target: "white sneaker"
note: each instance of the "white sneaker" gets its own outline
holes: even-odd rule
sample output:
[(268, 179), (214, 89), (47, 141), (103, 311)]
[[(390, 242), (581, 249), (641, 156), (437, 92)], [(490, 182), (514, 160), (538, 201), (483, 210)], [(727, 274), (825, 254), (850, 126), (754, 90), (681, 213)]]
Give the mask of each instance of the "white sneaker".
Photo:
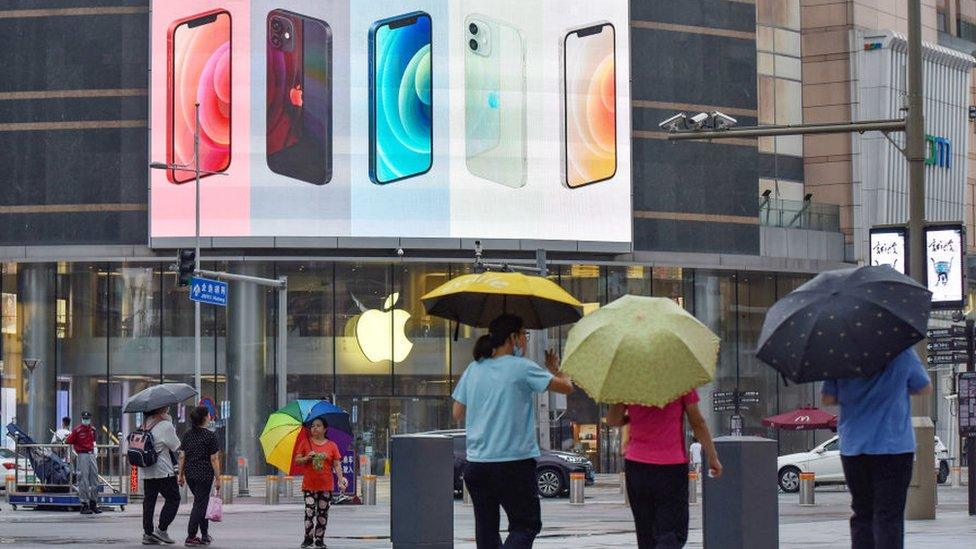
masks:
[(163, 543), (168, 544), (174, 544), (176, 540), (174, 540), (168, 536), (167, 532), (156, 528), (153, 535), (156, 538)]

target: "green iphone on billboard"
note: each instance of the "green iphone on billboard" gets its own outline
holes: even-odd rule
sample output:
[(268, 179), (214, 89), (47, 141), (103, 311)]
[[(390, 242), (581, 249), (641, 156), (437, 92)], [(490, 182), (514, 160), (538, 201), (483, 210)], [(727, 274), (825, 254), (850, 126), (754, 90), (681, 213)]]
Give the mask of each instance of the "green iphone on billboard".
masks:
[(526, 81), (524, 40), (518, 29), (504, 23), (472, 13), (464, 21), (465, 81), (465, 148), (467, 170), (474, 175), (513, 188), (525, 186), (527, 169), (526, 146)]

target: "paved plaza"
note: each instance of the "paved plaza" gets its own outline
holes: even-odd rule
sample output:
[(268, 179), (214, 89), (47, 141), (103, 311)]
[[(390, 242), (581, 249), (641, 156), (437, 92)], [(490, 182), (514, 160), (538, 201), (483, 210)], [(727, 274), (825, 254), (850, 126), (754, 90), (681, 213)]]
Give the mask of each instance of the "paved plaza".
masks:
[[(69, 543), (76, 547), (140, 547), (140, 507), (137, 503), (123, 511), (106, 512), (99, 516), (82, 516), (75, 513), (23, 510), (13, 511), (4, 503), (0, 515), (0, 547), (44, 547)], [(588, 488), (585, 506), (571, 506), (567, 499), (543, 501), (544, 530), (536, 542), (536, 547), (624, 548), (636, 545), (630, 513), (623, 502), (615, 476), (603, 475), (595, 487)], [(267, 507), (261, 497), (237, 500), (225, 508), (225, 521), (212, 527), (216, 547), (254, 548), (297, 547), (302, 537), (301, 525), (302, 509), (297, 498)], [(849, 496), (842, 487), (826, 487), (817, 490), (815, 507), (799, 507), (796, 494), (779, 494), (781, 548), (849, 547), (847, 524)], [(976, 536), (976, 518), (967, 516), (965, 488), (939, 487), (938, 518), (934, 521), (907, 521), (907, 546), (912, 549), (970, 547)], [(389, 548), (390, 542), (388, 483), (380, 483), (378, 491), (379, 504), (375, 506), (337, 506), (332, 509), (326, 542), (330, 548)], [(455, 547), (474, 549), (472, 509), (457, 501), (455, 505)], [(691, 529), (688, 547), (702, 547), (701, 505), (691, 507)], [(182, 541), (190, 507), (184, 504), (169, 534)]]

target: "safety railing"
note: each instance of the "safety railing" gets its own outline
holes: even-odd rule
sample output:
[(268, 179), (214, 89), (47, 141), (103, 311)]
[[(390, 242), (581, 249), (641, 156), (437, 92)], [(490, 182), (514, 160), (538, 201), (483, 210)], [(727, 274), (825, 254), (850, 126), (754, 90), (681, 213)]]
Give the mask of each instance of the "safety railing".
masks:
[(787, 200), (764, 197), (760, 198), (759, 209), (760, 224), (764, 226), (791, 228), (831, 232), (839, 232), (840, 218), (839, 206), (832, 204), (815, 203), (809, 200)]

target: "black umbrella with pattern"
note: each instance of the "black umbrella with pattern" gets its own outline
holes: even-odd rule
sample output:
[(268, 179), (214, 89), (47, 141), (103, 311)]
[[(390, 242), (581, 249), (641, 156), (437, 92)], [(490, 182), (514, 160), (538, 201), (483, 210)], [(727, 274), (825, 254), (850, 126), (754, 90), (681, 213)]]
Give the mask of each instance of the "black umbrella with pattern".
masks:
[(887, 266), (868, 266), (824, 272), (775, 303), (767, 313), (758, 344), (758, 358), (778, 371), (787, 379), (796, 382), (808, 382), (832, 379), (870, 376), (884, 368), (893, 358), (925, 337), (931, 306), (931, 292), (910, 278)]

